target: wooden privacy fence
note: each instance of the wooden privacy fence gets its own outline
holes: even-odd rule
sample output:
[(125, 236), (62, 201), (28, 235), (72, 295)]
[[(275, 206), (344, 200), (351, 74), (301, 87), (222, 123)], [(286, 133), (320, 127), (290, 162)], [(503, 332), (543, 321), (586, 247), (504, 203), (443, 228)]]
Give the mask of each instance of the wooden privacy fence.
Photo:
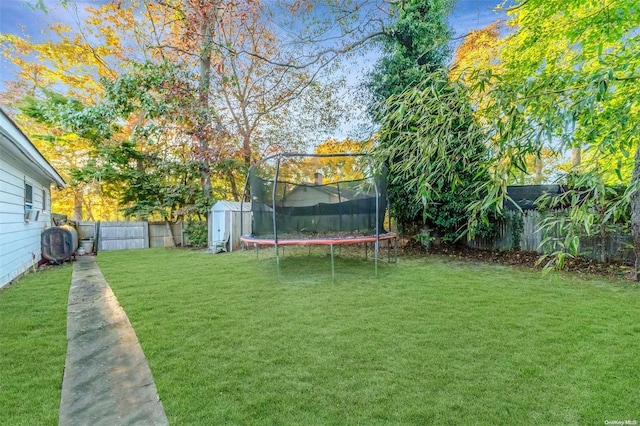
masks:
[[(92, 239), (97, 242), (97, 250), (120, 250), (142, 248), (169, 247), (191, 245), (185, 225), (181, 221), (176, 223), (156, 222), (80, 222), (76, 224), (79, 239)], [(540, 230), (540, 226), (547, 214), (561, 214), (561, 212), (543, 213), (536, 210), (526, 210), (521, 213), (522, 221), (521, 231), (518, 236), (514, 235), (514, 222), (510, 220), (500, 221), (497, 234), (494, 238), (475, 238), (467, 243), (469, 247), (487, 250), (507, 250), (515, 248), (516, 244), (519, 249), (547, 254), (553, 251), (553, 247), (541, 247), (541, 242), (545, 237)], [(586, 257), (598, 260), (617, 260), (627, 262), (633, 262), (635, 257), (631, 243), (631, 234), (621, 231), (607, 235), (603, 238), (593, 237), (580, 239), (580, 250)], [(564, 235), (558, 232), (551, 236), (560, 239), (564, 239)], [(511, 214), (521, 214), (515, 211)]]
[(149, 248), (149, 224), (146, 222), (100, 222), (98, 225), (98, 251), (119, 250)]
[[(558, 230), (544, 236), (540, 225), (549, 214), (564, 214), (560, 211), (542, 213), (536, 210), (526, 210), (521, 215), (522, 219), (522, 230), (517, 237), (514, 231), (516, 227), (513, 220), (507, 220), (499, 222), (497, 236), (493, 238), (478, 238), (468, 241), (469, 247), (490, 250), (507, 250), (515, 248), (546, 254), (552, 253), (556, 248), (552, 245), (540, 246), (545, 236), (550, 236), (554, 239), (564, 240), (565, 235)], [(631, 244), (632, 240), (630, 234), (622, 230), (607, 235), (603, 238), (598, 237), (580, 238), (580, 251), (585, 257), (600, 261), (613, 259), (625, 262), (633, 262), (636, 258)], [(514, 211), (512, 215), (521, 214)]]
[(89, 222), (83, 221), (76, 224), (80, 239), (92, 239), (97, 242), (97, 250), (101, 251), (164, 247), (171, 247), (182, 246), (190, 244), (186, 228), (182, 221), (174, 223), (162, 222), (146, 222), (142, 221), (134, 222), (123, 221), (117, 222)]

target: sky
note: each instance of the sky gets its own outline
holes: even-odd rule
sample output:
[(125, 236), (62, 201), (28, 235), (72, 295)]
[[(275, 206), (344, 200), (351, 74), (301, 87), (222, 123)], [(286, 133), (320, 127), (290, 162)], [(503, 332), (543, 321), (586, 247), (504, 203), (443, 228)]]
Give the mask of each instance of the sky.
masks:
[(504, 19), (506, 16), (504, 12), (498, 12), (494, 10), (497, 6), (501, 4), (502, 0), (458, 0), (450, 17), (450, 24), (455, 31), (457, 37), (467, 33), (471, 30), (482, 28), (498, 19)]
[[(41, 36), (41, 32), (47, 28), (47, 22), (62, 22), (74, 27), (78, 18), (74, 16), (73, 8), (64, 8), (60, 6), (60, 0), (4, 0), (0, 0), (0, 33), (24, 36), (25, 34), (36, 40)], [(458, 0), (449, 20), (454, 32), (454, 47), (462, 42), (462, 36), (472, 30), (481, 28), (498, 19), (506, 17), (504, 12), (495, 12), (495, 8), (503, 0)], [(355, 101), (351, 105), (352, 116), (337, 131), (335, 138), (342, 139), (346, 137), (359, 138), (364, 137), (369, 131), (367, 123), (369, 119), (365, 112), (365, 106)], [(350, 66), (345, 91), (345, 96), (358, 90), (358, 85), (374, 64), (378, 56), (373, 52), (359, 59), (358, 70)], [(5, 82), (14, 79), (14, 69), (9, 61), (0, 56), (0, 92), (4, 90)], [(76, 12), (82, 14), (85, 7), (90, 5), (94, 6), (109, 0), (79, 0), (73, 2), (77, 5)], [(34, 10), (33, 6), (37, 1), (41, 1), (48, 9), (47, 15), (41, 10)]]
[[(35, 4), (37, 0), (0, 0), (0, 33), (22, 35), (27, 34), (37, 39), (41, 31), (46, 28), (47, 20), (62, 22), (73, 26), (74, 18), (71, 12), (59, 6), (59, 0), (41, 0), (49, 9), (49, 14), (45, 14), (40, 10), (35, 10), (28, 3)], [(457, 0), (455, 8), (450, 17), (450, 23), (458, 37), (474, 29), (479, 29), (504, 16), (504, 14), (497, 13), (493, 10), (501, 0)], [(0, 58), (0, 90), (4, 89), (4, 82), (12, 78), (13, 72), (10, 65), (4, 58)], [(88, 5), (97, 5), (101, 0), (91, 0), (87, 1), (75, 1), (80, 12)]]

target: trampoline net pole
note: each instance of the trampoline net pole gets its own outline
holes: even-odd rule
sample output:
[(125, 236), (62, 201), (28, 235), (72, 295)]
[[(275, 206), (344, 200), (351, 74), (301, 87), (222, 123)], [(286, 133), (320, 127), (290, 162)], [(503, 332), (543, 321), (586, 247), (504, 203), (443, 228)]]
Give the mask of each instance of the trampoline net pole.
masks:
[(379, 210), (380, 198), (380, 189), (377, 182), (378, 178), (374, 176), (373, 180), (375, 191), (375, 207), (376, 211), (375, 218), (375, 234), (376, 238), (375, 243), (375, 262), (374, 260), (375, 265), (374, 270), (375, 268), (375, 277), (378, 278), (378, 258), (379, 254), (380, 232), (380, 225), (379, 218), (380, 220), (379, 214), (380, 214)]

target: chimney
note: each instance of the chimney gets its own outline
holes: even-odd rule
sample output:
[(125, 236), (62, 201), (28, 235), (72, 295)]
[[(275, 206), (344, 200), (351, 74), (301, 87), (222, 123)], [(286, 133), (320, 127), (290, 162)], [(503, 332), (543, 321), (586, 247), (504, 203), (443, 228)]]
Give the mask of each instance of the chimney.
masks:
[(316, 172), (314, 175), (314, 184), (317, 185), (322, 185), (323, 183), (323, 174), (320, 172)]

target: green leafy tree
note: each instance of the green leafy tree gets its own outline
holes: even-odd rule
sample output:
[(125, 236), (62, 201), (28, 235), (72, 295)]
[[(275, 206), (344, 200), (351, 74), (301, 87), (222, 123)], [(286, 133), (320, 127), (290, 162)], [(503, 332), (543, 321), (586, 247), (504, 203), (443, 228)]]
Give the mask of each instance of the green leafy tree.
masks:
[[(201, 168), (203, 153), (198, 152), (202, 144), (194, 134), (193, 115), (186, 113), (198, 92), (190, 85), (191, 74), (181, 66), (167, 63), (154, 64), (148, 62), (143, 64), (134, 64), (133, 70), (112, 80), (103, 80), (106, 90), (106, 101), (90, 109), (95, 114), (110, 119), (113, 127), (120, 127), (122, 131), (113, 134), (111, 139), (100, 146), (100, 158), (81, 172), (86, 178), (99, 179), (103, 184), (119, 190), (121, 201), (127, 216), (147, 217), (160, 216), (167, 221), (195, 215), (205, 218), (211, 200), (201, 189)], [(219, 163), (220, 158), (206, 158), (207, 163)]]
[[(23, 117), (30, 121), (31, 138), (44, 144), (44, 149), (54, 157), (52, 161), (66, 174), (71, 191), (67, 193), (73, 201), (73, 219), (77, 221), (84, 219), (94, 220), (92, 207), (95, 200), (103, 197), (96, 197), (93, 190), (99, 186), (93, 181), (76, 179), (77, 172), (88, 164), (97, 154), (96, 147), (114, 130), (99, 116), (95, 116), (88, 113), (86, 107), (78, 100), (44, 89), (39, 100), (30, 96), (24, 98), (18, 105)], [(83, 216), (83, 207), (86, 207), (87, 217)]]
[(187, 100), (181, 90), (192, 94), (186, 82), (188, 76), (180, 68), (169, 64), (155, 65), (147, 63), (136, 67), (133, 71), (112, 80), (103, 80), (106, 100), (98, 105), (85, 106), (79, 100), (66, 98), (54, 93), (45, 91), (46, 97), (40, 101), (30, 98), (23, 108), (26, 114), (39, 121), (77, 135), (92, 144), (86, 164), (71, 171), (72, 180), (75, 184), (98, 182), (103, 192), (119, 200), (126, 216), (143, 218), (160, 217), (167, 221), (190, 215), (206, 216), (209, 204), (201, 191), (197, 190), (200, 172), (198, 158), (192, 154), (200, 145), (190, 135), (189, 115), (179, 115)]
[[(611, 177), (616, 176), (618, 182), (626, 187), (620, 203), (620, 197), (606, 197), (596, 204), (602, 218), (620, 217), (630, 207), (636, 253), (640, 255), (640, 198), (638, 190), (640, 175), (640, 153), (638, 149), (640, 113), (640, 57), (637, 53), (640, 49), (640, 17), (636, 2), (612, 1), (548, 0), (524, 0), (509, 10), (514, 31), (501, 42), (495, 67), (476, 69), (468, 75), (479, 116), (492, 132), (493, 178), (481, 191), (482, 199), (471, 207), (479, 213), (488, 205), (500, 206), (505, 195), (506, 183), (526, 167), (527, 157), (539, 156), (544, 146), (555, 146), (558, 151), (582, 150), (584, 155), (576, 171), (591, 179), (596, 174), (613, 184)], [(582, 221), (582, 227), (576, 222), (565, 228), (570, 241), (582, 234), (591, 235), (590, 221)], [(595, 204), (574, 196), (570, 208), (575, 218), (593, 209)], [(572, 244), (566, 248), (576, 254), (577, 244)]]
[(412, 0), (398, 4), (398, 17), (382, 41), (384, 54), (370, 78), (368, 85), (373, 98), (377, 102), (373, 108), (374, 117), (381, 125), (376, 153), (389, 166), (388, 187), (392, 213), (405, 233), (414, 234), (425, 224), (446, 241), (455, 241), (465, 233), (467, 219), (467, 205), (476, 198), (474, 187), (487, 178), (486, 170), (475, 165), (486, 157), (485, 135), (476, 124), (465, 90), (461, 85), (452, 85), (447, 75), (446, 65), (451, 53), (448, 43), (452, 34), (447, 19), (453, 2), (445, 0), (437, 1)]
[[(625, 187), (621, 185), (610, 185), (603, 178), (603, 173), (595, 169), (585, 173), (572, 173), (568, 175), (566, 191), (559, 196), (545, 196), (538, 200), (540, 207), (545, 213), (545, 219), (541, 222), (540, 230), (544, 236), (542, 246), (546, 254), (543, 259), (548, 258), (547, 266), (563, 267), (567, 259), (583, 252), (581, 248), (584, 239), (592, 240), (597, 248), (596, 253), (588, 253), (604, 263), (610, 260), (608, 248), (611, 235), (629, 232), (629, 219), (628, 200), (625, 200)], [(566, 205), (572, 207), (565, 210)]]
[[(489, 179), (490, 158), (485, 143), (487, 139), (486, 130), (475, 120), (466, 87), (461, 84), (449, 82), (447, 72), (441, 71), (428, 76), (428, 80), (410, 90), (391, 96), (385, 103), (380, 118), (379, 144), (375, 152), (380, 159), (389, 165), (390, 192), (396, 197), (392, 207), (392, 213), (404, 222), (405, 228), (425, 223), (446, 241), (453, 242), (466, 233), (468, 218), (468, 205), (478, 197), (477, 188)], [(477, 231), (485, 235), (491, 234), (491, 227), (487, 226)]]
[(392, 5), (392, 13), (396, 16), (395, 21), (386, 30), (379, 43), (382, 48), (383, 53), (374, 70), (369, 76), (367, 86), (375, 102), (381, 102), (393, 95), (398, 94), (421, 83), (432, 73), (446, 64), (451, 54), (451, 50), (448, 43), (452, 34), (447, 18), (453, 4), (453, 0), (411, 0), (396, 4), (395, 9)]

